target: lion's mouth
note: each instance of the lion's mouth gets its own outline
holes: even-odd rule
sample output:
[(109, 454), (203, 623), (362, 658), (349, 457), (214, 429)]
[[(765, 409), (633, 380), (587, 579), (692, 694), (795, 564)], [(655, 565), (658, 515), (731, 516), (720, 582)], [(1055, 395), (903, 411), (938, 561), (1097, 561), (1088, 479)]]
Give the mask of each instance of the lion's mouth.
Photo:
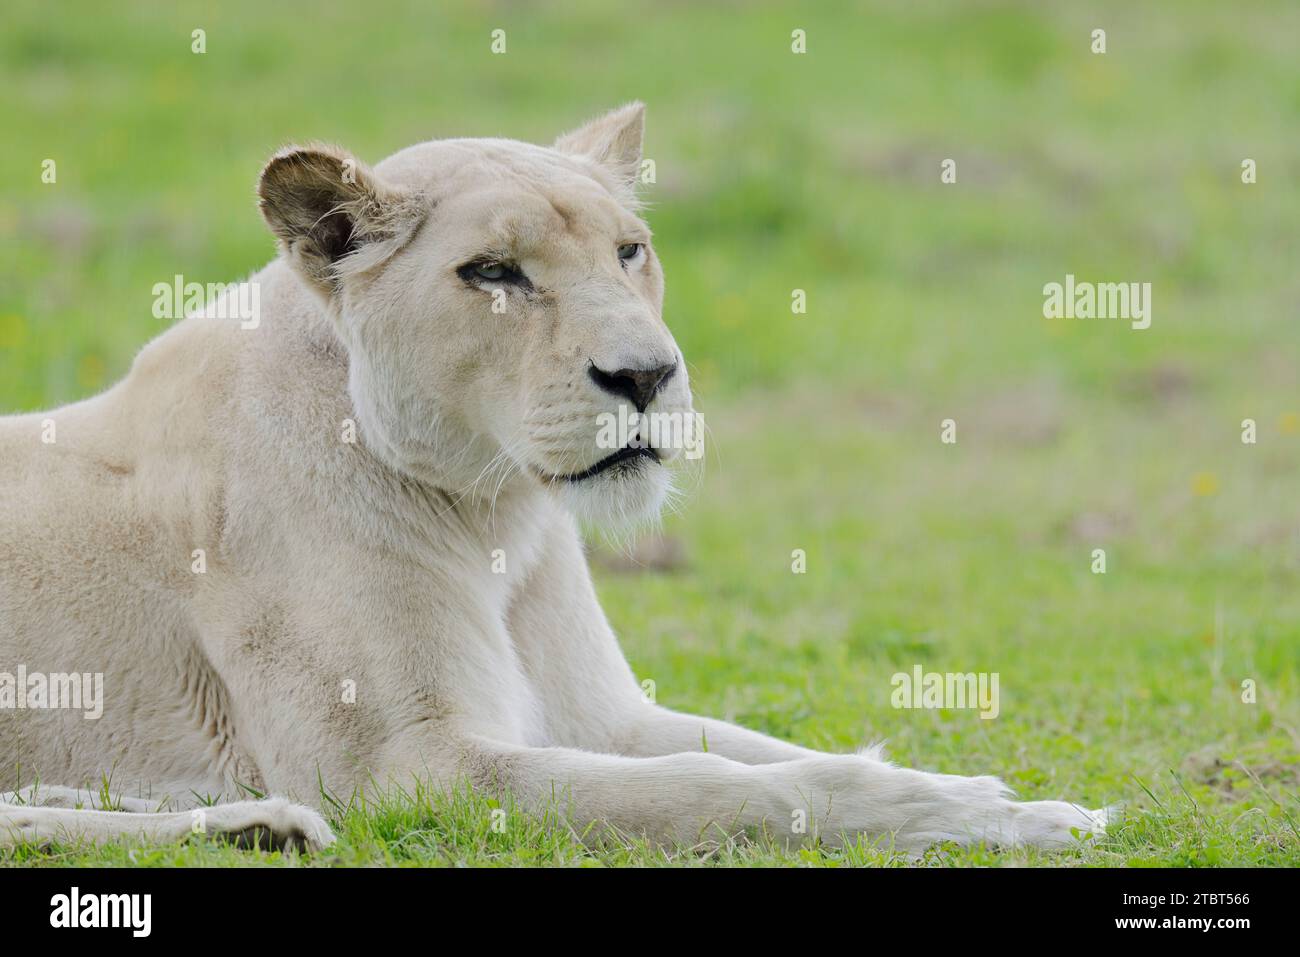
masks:
[(658, 452), (652, 448), (629, 445), (598, 461), (587, 469), (575, 473), (546, 477), (551, 481), (562, 481), (573, 483), (585, 481), (603, 473), (623, 463), (644, 458), (657, 464), (660, 460)]

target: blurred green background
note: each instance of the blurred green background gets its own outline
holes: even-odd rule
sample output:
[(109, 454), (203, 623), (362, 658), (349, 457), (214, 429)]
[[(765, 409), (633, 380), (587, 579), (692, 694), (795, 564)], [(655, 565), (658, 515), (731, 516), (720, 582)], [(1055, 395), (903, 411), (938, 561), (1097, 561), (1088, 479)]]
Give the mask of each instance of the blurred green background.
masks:
[[(886, 736), (897, 759), (941, 771), (1001, 773), (1027, 796), (1127, 802), (1146, 811), (1088, 861), (1296, 862), (1300, 643), (1300, 394), (1296, 223), (1300, 214), (1300, 8), (1292, 2), (1022, 3), (613, 4), (235, 3), (230, 4), (7, 2), (0, 39), (5, 150), (0, 151), (0, 411), (31, 410), (84, 397), (122, 377), (139, 347), (166, 326), (151, 316), (152, 285), (175, 275), (213, 283), (250, 274), (275, 253), (252, 199), (258, 168), (275, 147), (303, 138), (337, 141), (371, 162), (415, 141), (446, 136), (506, 136), (545, 143), (600, 111), (636, 97), (648, 103), (646, 155), (657, 163), (647, 214), (667, 276), (666, 316), (686, 354), (714, 446), (660, 543), (596, 552), (601, 594), (639, 674), (655, 680), (660, 703), (738, 720), (817, 747), (840, 748)], [(999, 671), (1002, 716), (891, 709), (889, 675), (918, 663), (934, 671)], [(1121, 320), (1044, 320), (1042, 287), (1070, 272), (1081, 280), (1153, 283), (1153, 327), (1136, 332)], [(1090, 573), (1092, 548), (1107, 549), (1107, 575)], [(957, 445), (939, 443), (943, 418), (957, 420)], [(790, 574), (792, 549), (807, 550), (808, 573)], [(944, 158), (957, 160), (957, 184), (939, 183)], [(1240, 442), (1245, 417), (1258, 421), (1258, 444)], [(1106, 29), (1108, 53), (1092, 54), (1090, 32)], [(794, 288), (807, 290), (807, 314), (790, 313)], [(1258, 183), (1240, 182), (1244, 158), (1258, 163)], [(57, 161), (57, 184), (40, 182), (44, 159)], [(807, 54), (791, 53), (793, 29), (806, 30)], [(191, 31), (206, 30), (206, 54), (191, 53)], [(1241, 702), (1242, 680), (1257, 682), (1257, 703)], [(495, 28), (506, 30), (507, 53), (489, 50)]]

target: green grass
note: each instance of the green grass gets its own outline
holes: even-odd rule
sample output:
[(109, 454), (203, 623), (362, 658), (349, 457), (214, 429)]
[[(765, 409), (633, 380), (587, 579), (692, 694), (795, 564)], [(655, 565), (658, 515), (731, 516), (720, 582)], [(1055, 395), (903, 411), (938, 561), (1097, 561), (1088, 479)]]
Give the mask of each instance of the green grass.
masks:
[[(93, 393), (123, 374), (138, 347), (163, 328), (150, 314), (151, 286), (174, 275), (217, 282), (251, 272), (274, 252), (250, 200), (258, 165), (282, 141), (336, 139), (371, 161), (420, 138), (501, 134), (543, 141), (604, 108), (637, 96), (649, 105), (647, 150), (659, 173), (648, 214), (668, 277), (666, 316), (686, 352), (714, 446), (682, 510), (665, 523), (686, 556), (669, 572), (597, 570), (602, 599), (639, 676), (654, 680), (660, 704), (726, 718), (814, 747), (843, 750), (884, 737), (896, 761), (937, 771), (1000, 774), (1025, 797), (1125, 804), (1128, 817), (1107, 839), (1059, 856), (938, 849), (928, 864), (1300, 865), (1300, 499), (1300, 350), (1294, 246), (1300, 207), (1300, 77), (1294, 69), (1300, 9), (1280, 1), (1238, 9), (1199, 0), (1142, 5), (945, 4), (901, 1), (866, 5), (622, 7), (589, 2), (546, 11), (482, 4), (434, 14), (421, 4), (314, 5), (310, 24), (276, 5), (230, 4), (220, 13), (134, 2), (53, 18), (44, 4), (18, 2), (0, 39), (0, 88), (8, 145), (0, 154), (0, 410), (32, 410)], [(481, 798), (416, 795), (337, 813), (340, 846), (311, 864), (903, 864), (884, 849), (784, 851), (759, 843), (667, 854), (632, 842), (588, 847), (562, 827), (512, 814), (499, 835)], [(1154, 323), (1146, 332), (1105, 320), (1044, 321), (1041, 287), (1069, 272), (1084, 280), (1153, 282)], [(1002, 714), (893, 709), (889, 676), (918, 664), (932, 671), (998, 671)], [(158, 849), (21, 848), (0, 860), (30, 864), (273, 864), (303, 861), (198, 842)], [(1110, 53), (1087, 52), (1092, 27), (1106, 27)], [(809, 54), (788, 53), (792, 28), (808, 30)], [(488, 32), (507, 29), (508, 54), (489, 54)], [(939, 162), (957, 159), (958, 184), (939, 184)], [(208, 54), (188, 52), (193, 28), (208, 30)], [(790, 314), (791, 289), (808, 291), (808, 314)], [(1239, 442), (1244, 417), (1258, 420), (1258, 445)], [(40, 184), (40, 162), (57, 159), (58, 184)], [(957, 445), (939, 443), (943, 418), (958, 421)], [(1238, 179), (1244, 157), (1260, 165), (1256, 186)], [(1092, 549), (1107, 550), (1107, 574), (1090, 573)], [(790, 573), (794, 548), (808, 552), (807, 574)], [(1256, 703), (1241, 701), (1245, 679), (1257, 685)]]

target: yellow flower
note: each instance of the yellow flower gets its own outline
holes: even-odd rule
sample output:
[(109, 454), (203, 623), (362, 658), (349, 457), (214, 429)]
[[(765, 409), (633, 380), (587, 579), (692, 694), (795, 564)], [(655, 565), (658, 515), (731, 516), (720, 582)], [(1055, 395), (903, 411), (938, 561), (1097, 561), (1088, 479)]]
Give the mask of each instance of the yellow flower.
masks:
[(2, 314), (0, 318), (0, 348), (9, 349), (19, 347), (24, 341), (26, 334), (26, 324), (21, 316), (14, 314)]
[(1193, 495), (1202, 497), (1216, 494), (1219, 488), (1218, 478), (1213, 472), (1199, 472), (1192, 477), (1191, 486)]

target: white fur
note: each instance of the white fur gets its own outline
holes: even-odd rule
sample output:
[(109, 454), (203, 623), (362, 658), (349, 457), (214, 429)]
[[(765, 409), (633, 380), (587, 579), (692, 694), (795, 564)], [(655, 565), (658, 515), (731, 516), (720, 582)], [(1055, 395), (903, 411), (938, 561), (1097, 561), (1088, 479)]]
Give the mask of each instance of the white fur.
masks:
[[(501, 140), (449, 140), (411, 147), (349, 181), (336, 175), (354, 161), (329, 146), (281, 151), (262, 174), (262, 206), (284, 254), (260, 272), (262, 318), (256, 330), (218, 319), (187, 318), (144, 349), (126, 379), (100, 396), (50, 412), (0, 420), (0, 669), (103, 672), (106, 702), (99, 721), (68, 711), (0, 711), (0, 758), (14, 788), (41, 781), (66, 786), (9, 794), (0, 805), (0, 844), (57, 838), (174, 840), (190, 832), (195, 795), (239, 795), (241, 786), (284, 797), (207, 809), (208, 830), (235, 833), (259, 826), (318, 848), (333, 839), (318, 813), (284, 799), (319, 805), (321, 784), (339, 796), (428, 776), (445, 787), (462, 780), (540, 809), (558, 796), (574, 819), (684, 842), (760, 826), (790, 841), (870, 836), (916, 851), (940, 839), (1063, 847), (1076, 827), (1099, 832), (1103, 815), (1060, 802), (1014, 803), (998, 781), (898, 769), (874, 754), (824, 755), (719, 721), (646, 704), (595, 597), (574, 516), (598, 522), (637, 520), (656, 513), (668, 487), (667, 468), (646, 461), (575, 484), (560, 478), (598, 462), (593, 416), (619, 405), (586, 371), (678, 362), (678, 370), (654, 400), (655, 410), (690, 411), (685, 364), (661, 317), (662, 275), (631, 193), (640, 155), (642, 108), (634, 103), (562, 138), (554, 149)], [(535, 288), (507, 292), (505, 314), (492, 313), (490, 293), (466, 284), (456, 270), (487, 248), (517, 261)], [(93, 806), (104, 774), (126, 798), (126, 813)], [(618, 244), (646, 244), (625, 269), (614, 254)], [(340, 441), (349, 419), (358, 423), (359, 442)], [(56, 442), (41, 442), (45, 419), (56, 422)], [(193, 550), (205, 551), (206, 571), (192, 572)]]

